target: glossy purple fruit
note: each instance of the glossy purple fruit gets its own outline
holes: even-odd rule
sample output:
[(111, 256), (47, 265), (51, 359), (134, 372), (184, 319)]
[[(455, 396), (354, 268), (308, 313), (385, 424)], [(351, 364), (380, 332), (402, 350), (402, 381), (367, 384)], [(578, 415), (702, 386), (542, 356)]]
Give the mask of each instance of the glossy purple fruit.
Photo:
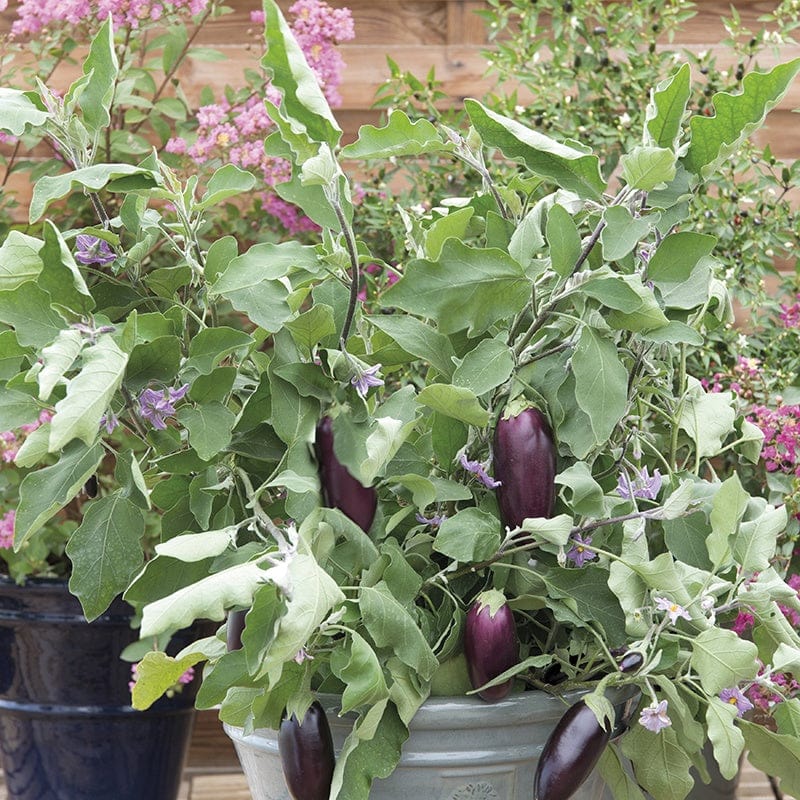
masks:
[(245, 617), (248, 610), (233, 610), (228, 612), (226, 628), (226, 643), (228, 652), (238, 650), (242, 648), (242, 643), (241, 636), (245, 626)]
[(589, 776), (610, 740), (611, 732), (603, 729), (591, 709), (581, 700), (572, 705), (560, 719), (546, 742), (537, 766), (534, 782), (533, 800), (568, 800)]
[(515, 416), (502, 416), (495, 427), (493, 447), (494, 478), (502, 483), (496, 490), (502, 523), (509, 528), (520, 527), (524, 519), (532, 517), (548, 517), (552, 515), (555, 499), (556, 449), (551, 429), (544, 415), (537, 408), (527, 407)]
[(318, 702), (314, 701), (306, 713), (301, 724), (295, 715), (284, 719), (281, 723), (278, 735), (278, 747), (285, 783), (293, 800), (328, 800), (330, 792), (335, 760), (333, 741), (325, 712)]
[(377, 493), (373, 487), (365, 487), (340, 463), (335, 454), (333, 443), (333, 424), (330, 417), (324, 416), (316, 426), (315, 452), (318, 465), (324, 503), (327, 507), (339, 509), (348, 517), (366, 532), (372, 524), (377, 506)]
[(617, 661), (617, 665), (620, 672), (627, 673), (634, 673), (640, 669), (644, 662), (644, 656), (640, 651), (632, 650), (627, 652)]
[[(512, 612), (501, 593), (495, 590), (490, 590), (479, 595), (466, 615), (464, 634), (464, 649), (470, 681), (474, 689), (492, 680), (519, 662), (519, 647), (515, 623)], [(478, 695), (487, 701), (494, 702), (500, 700), (508, 694), (513, 684), (513, 678), (503, 683), (483, 690)]]

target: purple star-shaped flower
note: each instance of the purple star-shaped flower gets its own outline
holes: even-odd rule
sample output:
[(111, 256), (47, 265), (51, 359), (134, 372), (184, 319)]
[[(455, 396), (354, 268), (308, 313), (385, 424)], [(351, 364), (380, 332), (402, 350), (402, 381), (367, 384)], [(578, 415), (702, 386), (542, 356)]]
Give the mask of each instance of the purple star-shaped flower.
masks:
[(370, 387), (379, 386), (384, 385), (384, 380), (376, 375), (382, 364), (376, 364), (365, 369), (356, 368), (356, 372), (351, 379), (351, 384), (355, 387), (356, 392), (365, 399)]
[(754, 708), (753, 704), (738, 687), (724, 689), (720, 692), (719, 697), (723, 702), (736, 706), (737, 714), (740, 718), (748, 711)]
[(426, 524), (432, 527), (440, 527), (443, 522), (447, 519), (447, 515), (439, 515), (437, 514), (429, 518), (428, 518), (418, 512), (415, 516), (416, 520), (421, 524)]
[(652, 500), (655, 500), (661, 488), (662, 482), (662, 476), (657, 468), (651, 477), (646, 465), (641, 470), (634, 475), (633, 480), (624, 470), (619, 477), (617, 491), (621, 498), (630, 500), (633, 497)]
[(655, 703), (643, 709), (640, 715), (639, 723), (648, 730), (654, 733), (658, 733), (665, 728), (671, 726), (671, 721), (667, 713), (668, 704), (668, 700), (663, 700), (655, 705)]
[(157, 391), (149, 388), (142, 391), (138, 398), (139, 411), (141, 418), (149, 422), (155, 429), (162, 430), (166, 428), (166, 419), (176, 414), (174, 404), (185, 396), (189, 388), (188, 382), (178, 389), (169, 388), (165, 390)]
[(117, 258), (106, 241), (97, 237), (86, 234), (79, 234), (76, 238), (76, 244), (75, 257), (78, 262), (84, 265), (97, 264), (102, 266), (112, 262)]
[(469, 461), (463, 452), (459, 458), (459, 463), (469, 472), (476, 475), (487, 488), (494, 489), (500, 486), (501, 482), (490, 477), (485, 470), (484, 466), (479, 461)]
[(579, 534), (575, 533), (572, 538), (573, 544), (571, 549), (566, 553), (566, 557), (574, 563), (578, 567), (582, 567), (587, 561), (591, 561), (597, 557), (595, 552), (588, 548), (592, 541), (592, 537), (588, 536), (584, 538)]

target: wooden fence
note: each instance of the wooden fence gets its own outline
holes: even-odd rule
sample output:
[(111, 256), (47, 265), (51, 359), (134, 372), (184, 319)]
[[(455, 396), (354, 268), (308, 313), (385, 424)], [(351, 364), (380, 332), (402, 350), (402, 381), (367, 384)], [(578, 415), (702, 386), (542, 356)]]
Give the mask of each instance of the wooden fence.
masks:
[[(468, 96), (480, 96), (493, 85), (487, 76), (484, 52), (488, 46), (484, 21), (474, 12), (487, 6), (483, 0), (328, 0), (334, 6), (350, 7), (354, 18), (356, 39), (340, 46), (347, 66), (340, 91), (344, 102), (335, 112), (345, 132), (345, 142), (353, 139), (360, 124), (377, 122), (380, 113), (372, 108), (375, 92), (388, 77), (387, 54), (403, 69), (422, 77), (434, 66), (436, 76), (454, 103)], [(260, 8), (260, 0), (228, 0), (234, 12), (211, 23), (200, 33), (197, 43), (220, 50), (228, 57), (222, 62), (188, 62), (181, 72), (182, 85), (191, 100), (196, 100), (203, 86), (210, 86), (219, 97), (225, 85), (238, 86), (244, 69), (255, 64), (259, 48), (256, 41), (260, 31), (250, 21), (250, 12)], [(670, 47), (717, 52), (719, 64), (735, 67), (729, 54), (719, 44), (725, 33), (721, 19), (730, 14), (727, 0), (699, 0), (695, 17), (688, 22)], [(800, 158), (800, 137), (796, 132), (797, 118), (791, 110), (800, 107), (800, 81), (796, 81), (790, 93), (770, 115), (767, 126), (757, 134), (760, 145), (768, 143), (780, 158)], [(759, 16), (774, 9), (777, 3), (758, 0), (733, 0), (744, 26), (760, 29)], [(759, 66), (766, 68), (779, 61), (800, 56), (800, 45), (784, 45), (778, 56), (760, 57)], [(9, 30), (18, 0), (11, 0), (8, 9), (0, 15), (0, 35)], [(18, 191), (23, 203), (30, 189), (19, 179), (10, 181), (10, 188)], [(57, 82), (65, 84), (77, 74), (76, 67), (57, 74)], [(280, 0), (285, 10), (292, 2)], [(631, 98), (631, 102), (641, 103), (641, 98)]]

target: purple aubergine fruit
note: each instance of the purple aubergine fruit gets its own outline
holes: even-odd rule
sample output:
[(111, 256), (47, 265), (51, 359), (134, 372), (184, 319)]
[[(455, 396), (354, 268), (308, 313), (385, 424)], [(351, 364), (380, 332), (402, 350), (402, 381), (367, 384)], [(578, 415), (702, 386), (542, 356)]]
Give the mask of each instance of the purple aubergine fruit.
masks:
[(524, 519), (534, 517), (551, 517), (555, 499), (556, 449), (551, 429), (543, 413), (534, 407), (526, 407), (515, 415), (501, 416), (496, 425), (494, 433), (493, 452), (494, 478), (501, 482), (496, 491), (501, 519), (505, 526), (512, 529), (520, 527)]
[(319, 702), (314, 701), (306, 713), (301, 724), (294, 714), (281, 722), (278, 734), (278, 747), (285, 783), (293, 800), (328, 800), (335, 764), (334, 748), (330, 729), (325, 712)]
[(226, 643), (228, 652), (238, 650), (242, 648), (242, 643), (241, 636), (245, 626), (245, 618), (247, 610), (232, 610), (228, 612), (226, 627)]
[[(503, 594), (495, 589), (479, 594), (466, 616), (464, 634), (464, 649), (470, 681), (474, 689), (492, 680), (519, 662), (519, 646), (513, 614)], [(513, 686), (513, 678), (501, 684), (484, 689), (478, 695), (487, 701), (495, 702), (505, 697)]]
[(340, 463), (335, 454), (333, 443), (333, 424), (330, 417), (324, 416), (316, 426), (315, 451), (321, 483), (324, 504), (331, 508), (337, 508), (366, 532), (372, 524), (377, 506), (377, 493), (373, 487), (365, 487)]
[(538, 762), (534, 780), (533, 800), (568, 800), (587, 779), (610, 740), (611, 732), (603, 728), (590, 708), (581, 700), (571, 706), (563, 715), (549, 736)]

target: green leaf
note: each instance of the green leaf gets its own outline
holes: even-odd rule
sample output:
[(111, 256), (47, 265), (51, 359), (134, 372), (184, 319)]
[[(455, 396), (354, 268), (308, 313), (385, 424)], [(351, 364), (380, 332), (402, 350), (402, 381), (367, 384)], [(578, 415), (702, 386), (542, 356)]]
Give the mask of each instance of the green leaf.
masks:
[(198, 579), (191, 583), (157, 600), (148, 603), (143, 607), (140, 637), (147, 638), (168, 631), (186, 627), (197, 619), (223, 620), (228, 609), (235, 607), (249, 607), (256, 589), (267, 579), (266, 571), (256, 562), (245, 562)]
[(232, 431), (236, 421), (236, 415), (220, 402), (212, 401), (195, 407), (189, 406), (183, 406), (178, 410), (177, 419), (187, 430), (189, 434), (189, 443), (201, 459), (209, 461), (216, 457), (230, 444)]
[(149, 651), (137, 666), (137, 679), (133, 686), (131, 705), (138, 710), (145, 710), (158, 700), (166, 691), (176, 684), (181, 676), (191, 667), (204, 660), (206, 656), (200, 652), (195, 652), (178, 659), (172, 657), (161, 651)]
[(4, 292), (11, 291), (27, 281), (35, 281), (41, 272), (43, 266), (40, 251), (43, 246), (43, 241), (11, 229), (0, 246), (0, 291)]
[(309, 66), (282, 13), (274, 0), (263, 0), (266, 25), (266, 51), (261, 63), (271, 78), (274, 86), (281, 91), (283, 97), (280, 107), (280, 114), (316, 142), (325, 142), (334, 147), (338, 144), (342, 132), (335, 119), (320, 87), (316, 76)]
[(375, 587), (362, 586), (359, 599), (359, 603), (366, 628), (376, 645), (381, 648), (390, 648), (402, 662), (415, 669), (423, 680), (429, 680), (438, 666), (438, 662), (418, 625), (407, 609), (397, 601), (383, 582), (379, 582)]
[(216, 170), (208, 181), (206, 191), (201, 199), (194, 207), (196, 211), (201, 211), (214, 206), (228, 199), (250, 191), (254, 188), (256, 181), (255, 177), (250, 173), (241, 169), (232, 163), (228, 163)]
[(79, 102), (82, 112), (82, 120), (91, 134), (97, 134), (111, 124), (110, 109), (113, 102), (116, 83), (119, 69), (114, 42), (112, 18), (110, 14), (91, 38), (90, 50), (83, 66), (83, 75), (88, 79), (80, 91)]
[(140, 540), (146, 527), (142, 510), (118, 490), (91, 503), (84, 510), (83, 521), (70, 538), (65, 550), (74, 568), (69, 583), (70, 592), (80, 600), (86, 618), (90, 621), (101, 615), (116, 596), (122, 593), (140, 570), (144, 561)]
[(36, 422), (39, 415), (40, 409), (34, 398), (27, 394), (4, 386), (0, 390), (0, 431), (10, 431), (24, 425)]
[(380, 663), (373, 649), (361, 635), (354, 631), (350, 635), (350, 645), (346, 654), (347, 662), (339, 669), (334, 669), (332, 663), (332, 671), (345, 685), (341, 703), (341, 713), (346, 713), (365, 705), (373, 705), (389, 697), (389, 692)]
[(63, 328), (67, 327), (66, 321), (51, 307), (52, 297), (34, 281), (27, 281), (12, 291), (0, 292), (0, 321), (14, 328), (19, 343), (24, 346), (32, 346), (39, 349), (52, 342)]
[(91, 447), (79, 441), (73, 441), (66, 446), (55, 464), (31, 472), (23, 478), (19, 490), (20, 497), (15, 520), (15, 535), (14, 546), (17, 550), (50, 519), (62, 508), (74, 498), (83, 487), (89, 477), (95, 473), (104, 453), (103, 447), (98, 443)]
[(651, 98), (645, 112), (645, 144), (677, 151), (681, 133), (681, 126), (691, 94), (691, 72), (688, 64), (684, 63), (673, 76), (659, 83), (651, 92)]
[(468, 389), (448, 384), (437, 383), (426, 386), (417, 396), (417, 402), (428, 407), (437, 412), (477, 427), (483, 427), (488, 423), (490, 416), (489, 412), (482, 406), (473, 392)]
[(780, 779), (780, 787), (781, 791), (794, 797), (800, 796), (800, 740), (791, 735), (773, 733), (766, 726), (742, 720), (740, 724), (743, 728), (748, 760), (754, 767)]
[(788, 518), (785, 506), (778, 507), (768, 506), (765, 510), (757, 519), (741, 522), (732, 542), (733, 555), (743, 573), (748, 574), (761, 572), (769, 567), (776, 552), (777, 544), (777, 537), (786, 529)]
[(732, 396), (731, 392), (707, 393), (698, 380), (691, 377), (688, 380), (689, 387), (682, 400), (680, 408), (679, 427), (685, 431), (695, 443), (699, 458), (715, 456), (722, 448), (723, 441), (734, 429), (736, 413), (732, 405)]
[(505, 383), (511, 375), (515, 365), (514, 356), (509, 346), (497, 339), (484, 339), (475, 348), (465, 355), (461, 363), (455, 370), (452, 380), (455, 385), (466, 388), (473, 392), (476, 396), (480, 396)]
[(0, 87), (0, 130), (6, 131), (14, 136), (22, 136), (28, 128), (40, 127), (46, 123), (50, 116), (49, 112), (38, 107), (23, 91), (6, 87)]
[(699, 676), (702, 687), (710, 695), (718, 694), (722, 689), (734, 687), (745, 681), (753, 680), (758, 671), (758, 650), (755, 644), (741, 638), (731, 630), (712, 628), (703, 631), (696, 636), (691, 643), (692, 650), (691, 665)]
[(574, 522), (572, 516), (564, 513), (551, 518), (538, 517), (534, 518), (526, 518), (521, 525), (521, 530), (532, 533), (535, 538), (559, 546), (565, 546), (569, 541)]
[(593, 478), (590, 467), (584, 462), (579, 461), (559, 473), (555, 478), (555, 484), (565, 487), (561, 491), (561, 496), (575, 514), (602, 517), (604, 510), (604, 493), (602, 488)]
[(546, 238), (549, 245), (552, 269), (562, 277), (567, 277), (573, 272), (581, 254), (581, 238), (577, 226), (572, 217), (560, 204), (554, 204), (548, 212), (545, 233)]
[(392, 157), (411, 156), (450, 151), (454, 148), (454, 144), (443, 142), (437, 128), (426, 119), (421, 118), (412, 123), (404, 112), (396, 109), (391, 112), (387, 123), (382, 127), (364, 125), (360, 127), (357, 140), (341, 149), (341, 156), (346, 159), (387, 159)]
[(401, 719), (394, 704), (383, 701), (373, 707), (355, 723), (353, 730), (348, 736), (337, 759), (332, 782), (331, 795), (332, 800), (369, 800), (371, 786), (375, 778), (386, 778), (392, 773), (400, 759), (402, 745), (408, 737), (408, 729)]
[(37, 376), (39, 387), (39, 399), (45, 401), (49, 399), (52, 391), (70, 369), (83, 350), (84, 346), (87, 342), (79, 330), (72, 328), (61, 330), (53, 343), (42, 349), (42, 367)]
[(333, 610), (345, 601), (345, 597), (338, 585), (317, 563), (311, 555), (298, 554), (289, 562), (289, 572), (294, 589), (275, 637), (266, 654), (264, 672), (270, 674), (270, 681), (274, 682), (282, 669), (283, 663), (292, 659), (307, 642), (312, 635)]
[(605, 319), (612, 328), (639, 332), (664, 327), (670, 323), (659, 306), (651, 289), (643, 285), (641, 276), (637, 274), (621, 275), (605, 272), (601, 269), (581, 287), (584, 292), (598, 300), (612, 310)]
[(61, 233), (51, 221), (47, 220), (44, 224), (44, 245), (39, 253), (43, 262), (43, 268), (37, 280), (40, 287), (49, 293), (54, 303), (67, 308), (76, 314), (87, 315), (94, 307), (95, 303), (80, 271)]
[(383, 300), (388, 307), (393, 305), (420, 316), (435, 319), (441, 333), (450, 334), (467, 328), (470, 336), (480, 334), (493, 325), (512, 316), (523, 308), (529, 300), (530, 284), (520, 265), (505, 252), (492, 248), (484, 249), (471, 247), (455, 239), (449, 239), (443, 244), (442, 255), (437, 263), (419, 258), (408, 263), (404, 276), (384, 293)]
[(712, 697), (706, 709), (706, 722), (708, 730), (708, 737), (713, 746), (714, 756), (719, 766), (721, 775), (728, 780), (733, 779), (739, 772), (741, 755), (743, 751), (745, 743), (744, 737), (741, 731), (733, 722), (737, 717), (737, 710), (735, 706), (724, 702), (717, 697)]
[(601, 232), (601, 242), (603, 257), (606, 261), (614, 261), (622, 259), (635, 248), (639, 241), (645, 238), (650, 233), (651, 221), (646, 217), (634, 218), (626, 206), (608, 206), (603, 213), (603, 218), (606, 224)]
[(189, 356), (184, 366), (184, 370), (196, 371), (201, 374), (210, 374), (222, 360), (230, 356), (234, 356), (238, 359), (243, 357), (244, 353), (251, 347), (254, 341), (250, 335), (242, 331), (224, 326), (203, 329), (193, 337), (189, 345)]
[(707, 178), (738, 149), (739, 145), (754, 131), (760, 127), (767, 114), (785, 95), (800, 69), (800, 57), (778, 65), (768, 72), (749, 72), (744, 76), (741, 94), (719, 92), (712, 97), (715, 116), (694, 115), (691, 120), (691, 141), (683, 163), (689, 171)]
[(496, 517), (475, 507), (463, 509), (442, 522), (433, 544), (433, 549), (460, 563), (479, 562), (489, 559), (497, 553), (501, 543), (501, 527)]
[(647, 146), (636, 146), (629, 152), (622, 155), (621, 159), (622, 175), (629, 188), (645, 191), (650, 191), (657, 188), (664, 188), (676, 175), (676, 156), (672, 149)]
[(111, 336), (104, 334), (93, 344), (84, 349), (81, 371), (68, 382), (66, 396), (56, 404), (54, 416), (51, 421), (49, 452), (58, 452), (72, 439), (77, 438), (90, 445), (97, 439), (102, 417), (108, 410), (111, 400), (122, 381), (128, 357), (119, 348)]
[(749, 494), (744, 490), (736, 473), (729, 478), (723, 482), (714, 496), (710, 518), (712, 532), (706, 539), (706, 546), (712, 562), (717, 567), (727, 562), (730, 558), (730, 540), (737, 533), (738, 527), (750, 499)]
[(267, 487), (284, 487), (292, 491), (299, 493), (317, 491), (318, 487), (316, 479), (306, 476), (299, 475), (292, 470), (284, 470), (264, 485)]
[(674, 344), (684, 343), (690, 345), (698, 347), (702, 345), (705, 341), (704, 337), (695, 329), (681, 322), (674, 320), (670, 320), (667, 325), (651, 330), (641, 332), (641, 339), (659, 344), (667, 343)]
[(370, 323), (394, 339), (401, 348), (412, 355), (429, 362), (439, 373), (448, 378), (453, 375), (455, 353), (449, 339), (431, 326), (413, 317), (404, 315), (395, 315), (379, 316), (369, 316)]
[(627, 406), (627, 372), (619, 360), (616, 347), (611, 340), (604, 338), (590, 327), (584, 326), (572, 359), (572, 365), (576, 383), (575, 394), (578, 405), (589, 417), (595, 443), (600, 444), (608, 441), (616, 425), (625, 413)]
[(219, 556), (236, 544), (237, 527), (232, 526), (223, 529), (175, 536), (168, 540), (155, 545), (155, 551), (157, 555), (173, 558), (185, 562), (194, 562)]
[[(160, 177), (150, 170), (127, 164), (97, 164), (92, 166), (53, 176), (43, 176), (35, 183), (29, 207), (29, 222), (33, 223), (39, 220), (51, 203), (66, 196), (77, 187), (96, 192), (107, 186), (111, 192), (116, 189), (120, 191), (145, 190), (159, 185)], [(115, 186), (108, 184), (121, 179), (130, 179)]]
[(159, 382), (166, 385), (172, 384), (178, 374), (183, 357), (183, 342), (179, 337), (171, 335), (157, 337), (147, 342), (143, 342), (135, 345), (130, 354), (124, 378), (125, 386), (132, 394), (136, 394), (153, 382)]
[(623, 765), (616, 746), (608, 746), (602, 753), (597, 767), (606, 785), (612, 793), (614, 800), (645, 800), (645, 796), (639, 788), (629, 771)]
[(435, 261), (440, 257), (443, 244), (446, 239), (453, 237), (461, 239), (465, 237), (469, 224), (474, 214), (474, 209), (469, 206), (456, 210), (452, 210), (445, 216), (439, 218), (425, 231), (424, 246), (424, 255), (430, 260)]
[(533, 174), (546, 178), (562, 188), (575, 193), (582, 198), (599, 200), (606, 186), (601, 174), (598, 158), (594, 155), (559, 142), (528, 128), (516, 121), (498, 114), (472, 99), (466, 99), (465, 106), (471, 122), (487, 147), (498, 147), (506, 157), (523, 162)]
[(639, 785), (651, 795), (662, 800), (684, 800), (693, 786), (693, 780), (690, 774), (691, 760), (679, 743), (676, 734), (670, 727), (655, 734), (636, 724), (624, 737), (621, 745), (623, 754), (635, 764), (635, 778)]
[(322, 342), (327, 338), (336, 334), (336, 327), (332, 308), (325, 304), (317, 304), (284, 325), (291, 333), (294, 340), (299, 347), (303, 347), (310, 351), (313, 347)]

